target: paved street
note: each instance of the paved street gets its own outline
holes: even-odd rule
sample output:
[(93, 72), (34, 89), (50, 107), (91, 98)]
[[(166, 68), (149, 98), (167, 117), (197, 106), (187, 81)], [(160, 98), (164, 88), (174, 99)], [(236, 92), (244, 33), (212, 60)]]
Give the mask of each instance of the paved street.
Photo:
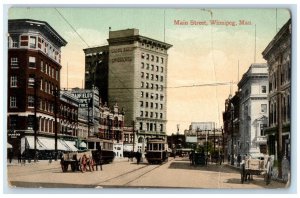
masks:
[(120, 188), (126, 187), (143, 188), (174, 188), (223, 189), (264, 189), (285, 188), (285, 184), (272, 181), (270, 185), (266, 185), (262, 177), (254, 176), (254, 180), (241, 185), (240, 178), (240, 174), (237, 170), (226, 165), (220, 165), (211, 164), (208, 166), (191, 166), (187, 158), (169, 158), (169, 161), (162, 165), (148, 165), (145, 160), (139, 165), (126, 159), (120, 159), (116, 160), (111, 164), (103, 165), (103, 171), (85, 172), (85, 173), (69, 171), (64, 174), (60, 167), (59, 161), (49, 164), (48, 161), (42, 161), (35, 163), (27, 164), (23, 167), (15, 162), (7, 167), (9, 181), (11, 186), (22, 187), (64, 187), (107, 188), (115, 187)]

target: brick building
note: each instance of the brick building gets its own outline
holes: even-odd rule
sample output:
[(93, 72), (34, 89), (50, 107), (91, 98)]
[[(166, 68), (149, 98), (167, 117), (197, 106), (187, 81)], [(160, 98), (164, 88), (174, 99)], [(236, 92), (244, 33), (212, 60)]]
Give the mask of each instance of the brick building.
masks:
[[(27, 19), (8, 20), (8, 66), (8, 104), (7, 108), (8, 116), (8, 142), (12, 144), (14, 149), (14, 155), (19, 155), (21, 151), (30, 150), (31, 152), (34, 148), (33, 138), (35, 130), (38, 136), (48, 137), (53, 139), (55, 132), (54, 106), (55, 106), (55, 91), (60, 89), (61, 52), (61, 47), (65, 46), (67, 43), (47, 22)], [(37, 149), (43, 145), (37, 144)]]

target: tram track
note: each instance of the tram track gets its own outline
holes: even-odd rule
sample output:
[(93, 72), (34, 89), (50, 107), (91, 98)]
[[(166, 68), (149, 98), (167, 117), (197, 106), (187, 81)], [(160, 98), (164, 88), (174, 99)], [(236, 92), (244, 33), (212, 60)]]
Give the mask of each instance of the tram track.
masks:
[(100, 187), (107, 186), (116, 186), (114, 185), (121, 186), (129, 186), (130, 183), (138, 179), (155, 170), (161, 167), (162, 166), (168, 164), (166, 163), (162, 163), (164, 164), (152, 165), (146, 165), (137, 169), (132, 170), (128, 172), (126, 172), (122, 174), (106, 180), (99, 183), (93, 184), (96, 186), (102, 186)]

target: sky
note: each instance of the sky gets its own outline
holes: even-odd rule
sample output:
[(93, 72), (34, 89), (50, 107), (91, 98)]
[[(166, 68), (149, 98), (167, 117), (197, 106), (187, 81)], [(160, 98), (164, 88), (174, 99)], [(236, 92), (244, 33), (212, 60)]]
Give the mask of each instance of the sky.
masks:
[[(218, 8), (211, 9), (202, 7), (196, 8), (130, 8), (76, 7), (11, 7), (8, 13), (8, 19), (26, 18), (46, 21), (69, 43), (62, 50), (61, 88), (83, 87), (85, 59), (83, 48), (107, 44), (109, 26), (113, 30), (132, 28), (138, 28), (141, 35), (169, 43), (174, 46), (168, 50), (168, 68), (167, 87), (176, 87), (167, 89), (167, 134), (176, 133), (178, 124), (181, 133), (188, 128), (191, 122), (216, 122), (218, 128), (222, 125), (222, 113), (224, 109), (226, 98), (237, 90), (237, 83), (252, 63), (266, 63), (261, 54), (277, 32), (291, 16), (289, 10), (285, 9), (239, 8), (230, 9)], [(214, 86), (203, 86), (204, 84), (224, 83), (224, 85)], [(216, 20), (223, 24), (215, 25), (211, 24), (211, 20)], [(188, 23), (183, 25), (177, 25), (176, 20)], [(199, 25), (193, 25), (190, 21), (198, 21)], [(84, 41), (79, 38), (78, 34), (82, 37)], [(243, 25), (239, 22), (244, 21)]]

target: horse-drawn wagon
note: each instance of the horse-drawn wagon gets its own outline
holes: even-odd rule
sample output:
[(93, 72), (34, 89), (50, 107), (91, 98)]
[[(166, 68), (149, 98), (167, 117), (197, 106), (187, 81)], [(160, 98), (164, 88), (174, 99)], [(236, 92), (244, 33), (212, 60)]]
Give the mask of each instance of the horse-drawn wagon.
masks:
[(249, 180), (251, 179), (253, 175), (263, 175), (267, 185), (270, 183), (271, 179), (272, 169), (273, 165), (273, 161), (271, 157), (267, 155), (264, 155), (266, 156), (255, 158), (250, 157), (243, 160), (243, 161), (241, 165), (241, 183), (244, 183), (244, 181)]

